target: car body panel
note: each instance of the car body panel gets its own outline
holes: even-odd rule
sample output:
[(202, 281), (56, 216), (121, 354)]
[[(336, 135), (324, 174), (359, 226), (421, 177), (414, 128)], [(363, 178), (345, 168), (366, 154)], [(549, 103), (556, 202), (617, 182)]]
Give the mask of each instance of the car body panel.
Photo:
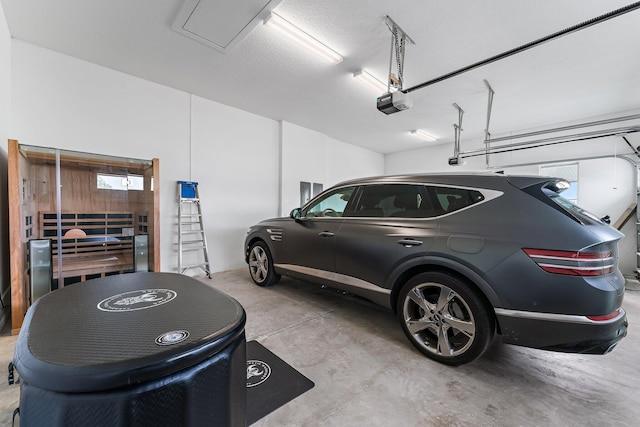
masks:
[[(355, 188), (340, 217), (279, 218), (264, 221), (250, 228), (245, 244), (245, 252), (256, 239), (265, 240), (270, 247), (276, 272), (346, 290), (395, 310), (398, 294), (404, 283), (416, 274), (427, 271), (444, 271), (458, 276), (477, 289), (493, 308), (499, 331), (506, 343), (563, 351), (606, 352), (626, 334), (627, 320), (623, 310), (614, 320), (603, 322), (575, 322), (575, 317), (604, 316), (621, 309), (624, 292), (624, 279), (617, 267), (617, 242), (624, 236), (612, 227), (596, 220), (584, 223), (550, 199), (540, 189), (553, 178), (480, 174), (441, 175), (435, 174), (369, 178), (347, 181), (323, 192), (301, 208), (303, 213), (328, 194), (340, 188)], [(391, 217), (388, 206), (356, 211), (368, 188), (378, 185), (424, 186), (431, 188), (467, 189), (476, 196), (478, 191), (484, 196), (459, 209), (449, 209), (456, 200), (442, 201), (435, 216), (423, 218)], [(616, 266), (610, 273), (591, 277), (556, 274), (545, 271), (523, 249), (563, 251), (575, 253), (603, 246), (611, 249)], [(426, 199), (441, 190), (429, 190), (422, 196)]]
[(344, 221), (340, 218), (310, 218), (294, 222), (284, 229), (282, 241), (282, 250), (279, 254), (277, 263), (286, 264), (295, 264), (320, 270), (335, 271), (335, 250), (336, 240), (335, 236)]
[[(395, 268), (415, 258), (419, 258), (427, 255), (438, 234), (438, 221), (422, 221), (414, 226), (403, 225), (397, 220), (390, 218), (386, 219), (366, 218), (345, 218), (339, 234), (336, 238), (336, 273), (356, 277), (381, 287), (389, 289), (385, 280)], [(367, 236), (366, 240), (362, 239), (363, 234)]]

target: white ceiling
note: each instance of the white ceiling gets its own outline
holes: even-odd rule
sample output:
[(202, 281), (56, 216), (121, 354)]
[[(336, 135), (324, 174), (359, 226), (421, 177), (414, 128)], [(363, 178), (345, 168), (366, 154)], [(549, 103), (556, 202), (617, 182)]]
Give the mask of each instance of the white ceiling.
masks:
[(320, 1), (282, 0), (274, 11), (345, 56), (344, 61), (334, 66), (319, 59), (265, 25), (259, 24), (230, 51), (223, 53), (174, 31), (172, 26), (184, 0), (1, 0), (11, 35), (18, 39), (277, 120), (285, 120), (326, 134), (330, 137), (385, 153), (422, 147), (426, 144), (408, 133), (410, 129), (422, 128), (441, 138), (438, 142), (452, 142), (457, 114), (451, 103), (457, 103), (465, 110), (462, 140), (481, 140), (485, 128), (487, 92), (482, 79), (488, 79), (495, 92), (490, 128), (494, 136), (527, 129), (640, 109), (640, 9), (412, 93), (414, 108), (388, 116), (376, 110), (375, 101), (380, 94), (353, 80), (352, 73), (363, 67), (384, 81), (388, 71), (391, 34), (381, 18), (389, 14), (417, 44), (407, 47), (405, 61), (405, 89), (632, 3), (628, 0), (423, 0), (324, 0)]

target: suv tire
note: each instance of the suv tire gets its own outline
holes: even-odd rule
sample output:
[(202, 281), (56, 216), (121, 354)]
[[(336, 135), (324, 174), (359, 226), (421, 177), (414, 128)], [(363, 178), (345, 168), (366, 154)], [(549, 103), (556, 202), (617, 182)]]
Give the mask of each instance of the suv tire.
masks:
[(445, 272), (428, 272), (419, 274), (407, 281), (400, 292), (397, 307), (397, 312), (403, 331), (415, 347), (427, 356), (439, 362), (451, 365), (459, 365), (470, 362), (482, 355), (493, 338), (496, 320), (481, 295), (466, 281)]
[(265, 242), (261, 241), (257, 241), (250, 246), (248, 259), (249, 269), (251, 277), (256, 285), (265, 287), (273, 285), (279, 281), (281, 276), (275, 273), (273, 266), (273, 261), (271, 253)]

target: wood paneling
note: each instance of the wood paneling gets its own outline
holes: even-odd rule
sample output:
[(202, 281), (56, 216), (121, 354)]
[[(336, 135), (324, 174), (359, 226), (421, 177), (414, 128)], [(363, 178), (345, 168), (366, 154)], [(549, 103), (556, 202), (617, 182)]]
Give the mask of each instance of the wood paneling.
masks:
[(53, 279), (59, 279), (58, 258), (62, 255), (62, 278), (73, 277), (79, 277), (81, 281), (85, 281), (88, 275), (103, 275), (114, 272), (121, 273), (133, 271), (133, 246), (134, 214), (130, 212), (102, 212), (98, 213), (94, 211), (89, 213), (63, 212), (61, 216), (61, 229), (62, 233), (61, 246), (58, 245), (57, 212), (39, 212), (40, 238), (52, 239)]
[[(61, 150), (60, 163), (61, 202), (62, 212), (89, 213), (131, 212), (134, 234), (149, 234), (150, 270), (161, 271), (160, 261), (159, 160), (144, 161), (71, 152)], [(57, 208), (55, 150), (45, 148), (20, 146), (17, 140), (8, 140), (9, 227), (12, 314), (12, 333), (18, 333), (29, 305), (27, 260), (26, 253), (27, 240), (44, 235), (39, 218), (39, 212), (55, 212)], [(145, 176), (145, 191), (122, 191), (97, 188), (97, 173), (122, 175), (131, 174)], [(89, 263), (84, 259), (76, 263), (79, 270), (86, 267), (82, 272), (88, 274), (98, 271), (105, 271), (109, 268), (116, 271), (128, 271), (127, 265), (132, 265), (132, 250), (127, 248), (119, 256), (119, 265), (108, 265), (106, 258)], [(146, 233), (137, 227), (138, 215), (146, 217)], [(152, 179), (155, 191), (149, 190)], [(80, 249), (85, 250), (82, 245), (78, 245)]]
[(22, 190), (22, 180), (20, 177), (19, 164), (20, 156), (17, 140), (8, 140), (8, 175), (9, 219), (10, 260), (11, 282), (12, 326), (12, 333), (17, 333), (21, 327), (26, 309), (26, 299), (24, 281), (25, 260), (24, 249), (21, 233), (21, 220), (22, 216), (21, 209), (21, 199), (20, 194)]

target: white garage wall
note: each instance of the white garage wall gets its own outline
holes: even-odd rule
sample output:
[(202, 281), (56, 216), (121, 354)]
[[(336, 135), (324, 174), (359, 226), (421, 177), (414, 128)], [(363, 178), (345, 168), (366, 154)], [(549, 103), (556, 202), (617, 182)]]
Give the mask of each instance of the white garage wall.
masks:
[(244, 239), (248, 227), (263, 219), (278, 216), (280, 159), (279, 146), (279, 123), (275, 121), (194, 96), (193, 103), (192, 142), (191, 146), (192, 180), (199, 182), (199, 190), (207, 235), (210, 262), (214, 271), (242, 268), (245, 264), (242, 256)]
[(600, 217), (607, 215), (611, 216), (612, 222), (617, 220), (631, 204), (636, 202), (635, 168), (627, 161), (619, 158), (605, 158), (596, 160), (579, 161), (579, 182), (578, 203)]
[[(10, 288), (9, 260), (8, 213), (7, 166), (7, 140), (10, 134), (11, 124), (11, 39), (2, 6), (0, 6), (0, 295), (4, 303), (9, 304), (10, 296), (9, 292)], [(0, 329), (4, 323), (5, 319), (5, 309), (0, 305)]]
[(323, 134), (286, 122), (281, 122), (281, 156), (282, 160), (281, 179), (282, 186), (281, 201), (281, 215), (286, 216), (293, 209), (300, 206), (300, 181), (322, 183), (325, 189), (347, 179), (377, 175), (382, 175), (384, 171), (384, 155), (330, 138)]
[(311, 130), (258, 116), (17, 40), (12, 41), (12, 105), (13, 125), (10, 137), (25, 144), (144, 159), (160, 158), (161, 224), (161, 266), (163, 271), (175, 271), (177, 267), (177, 180), (198, 180), (213, 272), (243, 267), (242, 242), (247, 228), (259, 220), (279, 215), (283, 201), (280, 196), (286, 194), (287, 206), (296, 207), (299, 201), (299, 181), (321, 182), (326, 187), (344, 179), (365, 175), (382, 174), (384, 157), (380, 154), (334, 140)]
[(329, 138), (327, 141), (327, 184), (330, 186), (345, 180), (362, 177), (384, 175), (384, 156), (379, 153)]
[(10, 131), (11, 109), (11, 37), (7, 25), (3, 9), (0, 5), (0, 147), (6, 154), (7, 148), (6, 140), (8, 139)]
[(386, 175), (421, 173), (450, 172), (464, 169), (462, 168), (454, 168), (448, 165), (448, 158), (452, 156), (453, 152), (452, 145), (446, 144), (440, 144), (438, 145), (428, 146), (421, 149), (417, 149), (395, 153), (385, 155), (384, 171)]
[(13, 90), (12, 97), (13, 137), (23, 144), (50, 147), (143, 159), (160, 158), (161, 248), (161, 264), (163, 269), (173, 264), (171, 237), (174, 232), (174, 216), (165, 213), (176, 211), (176, 180), (189, 176), (189, 95), (185, 93), (16, 40), (13, 40)]
[[(0, 98), (0, 132), (4, 132), (2, 151), (6, 150), (6, 137), (18, 139), (21, 143), (136, 158), (159, 157), (161, 170), (161, 261), (163, 271), (174, 271), (177, 265), (176, 242), (176, 181), (190, 179), (200, 182), (213, 271), (243, 267), (241, 244), (246, 228), (257, 220), (288, 212), (299, 205), (299, 181), (322, 183), (325, 188), (343, 180), (370, 175), (485, 169), (484, 157), (475, 158), (458, 168), (448, 167), (447, 160), (453, 152), (450, 144), (384, 156), (378, 153), (335, 140), (323, 134), (285, 122), (278, 122), (257, 116), (179, 91), (10, 38), (0, 18), (0, 58), (9, 59), (0, 63), (0, 88), (12, 94)], [(580, 200), (584, 207), (599, 214), (607, 213), (616, 219), (635, 196), (635, 170), (618, 159), (614, 165), (581, 164), (581, 175), (594, 178), (582, 182)], [(576, 155), (568, 143), (559, 149), (524, 152), (522, 159), (543, 161)], [(581, 155), (614, 151), (622, 153), (625, 147), (617, 143), (605, 145), (592, 142), (579, 145)], [(616, 191), (610, 183), (614, 171), (616, 175)], [(509, 162), (523, 161), (510, 154)], [(11, 117), (11, 129), (6, 128), (7, 117)], [(629, 258), (628, 266), (636, 264)]]
[(287, 216), (292, 209), (300, 206), (300, 182), (321, 183), (327, 188), (326, 177), (327, 151), (325, 135), (284, 121), (281, 124), (281, 139), (280, 143), (281, 155), (281, 197), (280, 216)]

